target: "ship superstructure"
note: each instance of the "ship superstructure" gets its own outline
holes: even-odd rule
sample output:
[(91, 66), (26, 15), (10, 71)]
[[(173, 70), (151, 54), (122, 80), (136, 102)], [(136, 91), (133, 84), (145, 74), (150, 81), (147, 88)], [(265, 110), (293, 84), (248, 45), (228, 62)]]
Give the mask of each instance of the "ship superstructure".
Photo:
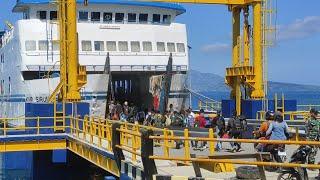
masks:
[[(174, 73), (172, 80), (175, 87), (169, 95), (169, 101), (177, 107), (181, 107), (187, 96), (183, 89), (188, 69), (188, 52), (186, 28), (184, 24), (174, 23), (175, 17), (185, 12), (184, 8), (177, 4), (103, 0), (91, 0), (89, 6), (84, 6), (79, 1), (77, 14), (78, 18), (78, 43), (79, 63), (86, 66), (88, 77), (88, 82), (81, 91), (83, 100), (90, 102), (92, 114), (102, 116), (105, 112), (106, 98), (108, 91), (108, 75), (104, 74), (106, 66), (106, 59), (109, 59), (110, 68), (112, 75), (112, 83), (115, 99), (121, 102), (126, 101), (132, 102), (141, 107), (147, 108), (152, 105), (153, 98), (152, 89), (153, 78), (166, 73), (169, 56), (172, 55), (172, 69)], [(0, 51), (1, 63), (0, 82), (2, 107), (0, 111), (0, 117), (11, 117), (24, 116), (26, 102), (48, 102), (48, 97), (59, 83), (59, 42), (56, 5), (48, 0), (18, 0), (12, 12), (21, 13), (23, 18), (17, 21), (12, 29), (1, 33)]]

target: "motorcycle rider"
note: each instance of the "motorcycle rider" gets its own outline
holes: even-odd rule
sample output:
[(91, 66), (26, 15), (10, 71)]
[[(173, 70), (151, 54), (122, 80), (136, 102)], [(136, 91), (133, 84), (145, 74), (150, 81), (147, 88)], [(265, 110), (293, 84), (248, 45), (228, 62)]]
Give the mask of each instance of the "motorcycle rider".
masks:
[[(254, 133), (253, 133), (255, 138), (261, 140), (267, 140), (271, 137), (270, 136), (266, 136), (266, 133), (268, 129), (270, 124), (271, 124), (274, 119), (274, 112), (272, 111), (268, 111), (265, 116), (266, 121), (263, 122), (260, 127), (258, 131), (254, 131)], [(266, 144), (260, 143), (255, 146), (256, 150), (260, 152), (264, 152), (266, 148)]]
[[(274, 115), (274, 121), (271, 123), (270, 124), (268, 129), (266, 133), (266, 137), (270, 135), (270, 140), (287, 140), (289, 133), (289, 129), (287, 124), (283, 119), (281, 112), (276, 112)], [(270, 144), (266, 146), (268, 152), (269, 151), (272, 155), (274, 159), (278, 162), (283, 162), (278, 154), (278, 149), (281, 148), (285, 149), (284, 145), (276, 145)]]

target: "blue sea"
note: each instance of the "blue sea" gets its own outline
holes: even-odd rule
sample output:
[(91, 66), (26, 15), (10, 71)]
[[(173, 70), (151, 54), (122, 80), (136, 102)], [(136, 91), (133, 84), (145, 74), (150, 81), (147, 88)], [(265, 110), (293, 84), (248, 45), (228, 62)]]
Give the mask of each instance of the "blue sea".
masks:
[[(268, 99), (274, 99), (275, 94), (277, 93), (279, 99), (280, 97), (281, 99), (282, 93), (283, 93), (286, 100), (297, 100), (297, 104), (300, 105), (320, 105), (320, 91), (314, 92), (308, 91), (306, 92), (269, 92), (268, 97)], [(214, 92), (200, 92), (200, 94), (201, 94), (208, 97), (218, 101), (220, 101), (224, 99), (230, 99), (230, 93), (228, 92), (216, 92), (212, 91)], [(192, 97), (192, 106), (193, 108), (197, 108), (199, 99), (197, 97), (193, 96)], [(317, 107), (318, 110), (320, 110), (320, 107)]]

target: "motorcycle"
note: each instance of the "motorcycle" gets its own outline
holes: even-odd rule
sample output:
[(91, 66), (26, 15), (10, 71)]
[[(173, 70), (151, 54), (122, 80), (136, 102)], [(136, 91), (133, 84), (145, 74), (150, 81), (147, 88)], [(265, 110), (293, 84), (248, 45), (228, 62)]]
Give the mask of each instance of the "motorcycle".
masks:
[[(284, 170), (279, 174), (278, 179), (279, 180), (308, 180), (308, 174), (306, 168), (300, 167), (296, 168), (288, 168)], [(307, 160), (307, 156), (308, 156), (312, 149), (310, 146), (304, 145), (302, 146), (301, 146), (295, 151), (291, 157), (290, 163), (305, 164)]]

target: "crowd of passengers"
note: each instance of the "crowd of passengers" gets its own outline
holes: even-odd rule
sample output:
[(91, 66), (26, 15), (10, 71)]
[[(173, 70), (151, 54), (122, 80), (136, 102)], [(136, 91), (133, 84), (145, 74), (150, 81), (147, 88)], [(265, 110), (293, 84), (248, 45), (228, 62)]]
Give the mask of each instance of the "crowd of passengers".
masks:
[[(172, 104), (169, 105), (169, 109), (163, 114), (152, 109), (140, 110), (140, 111), (132, 104), (129, 106), (127, 101), (122, 106), (119, 102), (115, 103), (111, 102), (109, 106), (111, 119), (125, 121), (133, 123), (138, 123), (142, 125), (152, 126), (160, 128), (172, 126), (177, 127), (200, 128), (214, 128), (217, 137), (223, 139), (242, 139), (244, 134), (248, 132), (247, 121), (245, 117), (241, 115), (237, 116), (237, 113), (234, 111), (231, 118), (230, 117), (227, 124), (224, 118), (219, 110), (216, 117), (210, 118), (205, 116), (203, 108), (196, 115), (191, 108), (178, 112), (173, 109), (175, 109)], [(278, 111), (277, 112), (269, 111), (266, 114), (266, 120), (261, 125), (258, 130), (254, 130), (252, 133), (254, 138), (264, 140), (286, 140), (290, 138), (289, 129), (287, 124), (284, 120), (282, 113)], [(320, 141), (320, 120), (317, 119), (318, 113), (319, 112), (311, 108), (309, 118), (306, 122), (306, 139), (309, 141)], [(278, 149), (286, 150), (283, 144), (280, 145), (259, 143), (254, 145), (257, 152), (270, 152), (276, 162), (283, 162), (278, 153)], [(313, 146), (309, 145), (312, 151), (309, 153), (307, 162), (310, 164), (315, 164), (315, 158), (317, 154), (318, 146)], [(191, 144), (194, 150), (203, 150), (207, 148), (206, 142), (200, 142), (192, 141)], [(242, 151), (241, 147), (241, 143), (231, 142), (231, 152), (238, 152)], [(222, 142), (217, 141), (215, 149), (217, 151), (222, 151)], [(177, 149), (183, 143), (179, 141), (176, 141)]]

